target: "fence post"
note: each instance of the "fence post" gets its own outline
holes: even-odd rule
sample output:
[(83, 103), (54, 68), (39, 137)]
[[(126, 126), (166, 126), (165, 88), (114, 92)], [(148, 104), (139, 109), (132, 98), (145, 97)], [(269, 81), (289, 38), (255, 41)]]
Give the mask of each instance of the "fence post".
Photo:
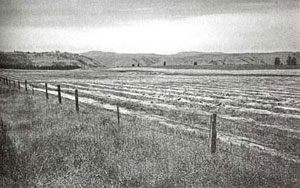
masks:
[(48, 90), (47, 83), (45, 83), (46, 96), (47, 101), (49, 98), (48, 94)]
[(120, 118), (119, 105), (117, 103), (117, 116), (118, 124), (118, 128), (120, 125)]
[(11, 80), (8, 80), (9, 89), (11, 86)]
[(27, 80), (25, 80), (25, 91), (27, 91)]
[(211, 117), (210, 122), (211, 126), (210, 141), (210, 150), (212, 154), (216, 152), (217, 147), (216, 144), (217, 144), (216, 141), (217, 136), (216, 123), (216, 119), (217, 115), (216, 114), (212, 114)]
[(60, 85), (57, 85), (58, 97), (59, 103), (61, 104), (62, 103), (61, 98), (61, 90)]
[(32, 86), (32, 95), (34, 95), (34, 86)]
[(18, 88), (20, 91), (20, 81), (18, 81)]
[(16, 87), (16, 83), (14, 79), (13, 83), (14, 81), (14, 89)]
[(79, 90), (75, 89), (75, 100), (76, 110), (77, 114), (79, 112), (79, 108), (78, 97), (78, 91)]

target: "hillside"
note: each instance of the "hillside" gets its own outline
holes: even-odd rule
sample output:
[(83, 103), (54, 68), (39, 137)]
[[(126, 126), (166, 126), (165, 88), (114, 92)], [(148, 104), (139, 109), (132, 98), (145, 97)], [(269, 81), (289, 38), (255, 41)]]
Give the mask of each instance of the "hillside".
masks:
[(22, 52), (17, 51), (13, 52), (0, 52), (0, 68), (9, 68), (32, 69), (73, 69), (78, 68), (97, 67), (102, 66), (100, 63), (89, 57), (77, 54), (55, 51), (57, 52), (39, 52), (41, 53), (33, 52)]
[(83, 53), (81, 54), (91, 58), (92, 58), (99, 62), (108, 67), (139, 66), (163, 66), (165, 61), (167, 66), (179, 66), (194, 65), (194, 62), (197, 62), (197, 65), (212, 65), (216, 66), (229, 65), (273, 65), (276, 57), (279, 57), (282, 63), (285, 64), (288, 56), (295, 56), (298, 62), (300, 62), (300, 52), (285, 52), (263, 53), (252, 53), (230, 54), (223, 53), (217, 52), (210, 53), (194, 52), (181, 52), (176, 54), (170, 55), (144, 54), (121, 54), (109, 52), (93, 51), (89, 52)]
[(276, 57), (280, 58), (282, 64), (286, 64), (287, 56), (296, 57), (299, 66), (300, 62), (300, 52), (285, 52), (263, 53), (252, 53), (230, 54), (218, 52), (214, 52), (210, 53), (206, 52), (197, 52), (193, 51), (187, 52), (180, 52), (176, 54), (169, 55), (149, 54), (123, 54), (111, 52), (92, 51), (80, 54), (55, 51), (57, 52), (22, 52), (16, 51), (14, 52), (0, 52), (0, 68), (10, 68), (33, 69), (73, 69), (78, 68), (101, 67), (110, 67), (155, 66), (163, 66), (165, 61), (167, 67), (178, 66), (193, 67), (194, 63), (201, 67), (225, 67), (232, 66), (234, 67), (243, 65), (260, 67), (274, 65), (274, 61)]
[(82, 55), (95, 59), (95, 60), (100, 62), (104, 65), (108, 67), (123, 67), (131, 66), (134, 64), (136, 66), (151, 66), (160, 62), (164, 55), (150, 54), (122, 54), (110, 52), (92, 51), (90, 52), (82, 53)]

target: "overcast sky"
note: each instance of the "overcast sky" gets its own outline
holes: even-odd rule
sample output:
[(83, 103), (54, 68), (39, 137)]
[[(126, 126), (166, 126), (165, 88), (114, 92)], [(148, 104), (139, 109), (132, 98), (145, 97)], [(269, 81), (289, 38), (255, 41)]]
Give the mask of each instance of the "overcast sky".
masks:
[(300, 17), (299, 0), (0, 0), (0, 51), (7, 51), (19, 50), (24, 51), (52, 51), (56, 50), (74, 52), (83, 52), (92, 50), (109, 51), (128, 53), (156, 53), (165, 54), (176, 53), (180, 51), (233, 52), (258, 52), (281, 51), (300, 51)]

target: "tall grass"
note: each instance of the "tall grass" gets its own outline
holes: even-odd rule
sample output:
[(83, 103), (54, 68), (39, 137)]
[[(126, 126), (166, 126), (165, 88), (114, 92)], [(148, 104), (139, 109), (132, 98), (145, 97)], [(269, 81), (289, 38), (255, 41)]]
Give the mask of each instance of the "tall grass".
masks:
[(273, 164), (268, 168), (219, 151), (216, 155), (209, 155), (206, 145), (199, 144), (163, 134), (145, 128), (150, 122), (132, 117), (121, 116), (121, 123), (118, 127), (115, 112), (106, 111), (90, 106), (80, 106), (80, 114), (75, 113), (73, 101), (63, 101), (63, 105), (58, 104), (57, 99), (52, 96), (47, 103), (43, 94), (37, 94), (33, 97), (28, 93), (12, 91), (1, 88), (0, 95), (1, 124), (1, 154), (1, 186), (6, 187), (295, 187), (299, 181), (297, 175), (299, 164)]

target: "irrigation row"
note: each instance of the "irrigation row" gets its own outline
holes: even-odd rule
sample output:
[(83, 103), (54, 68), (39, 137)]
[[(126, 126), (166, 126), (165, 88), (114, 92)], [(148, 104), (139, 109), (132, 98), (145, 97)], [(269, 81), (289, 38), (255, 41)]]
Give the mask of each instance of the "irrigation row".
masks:
[[(185, 125), (179, 125), (170, 124), (169, 120), (167, 118), (163, 117), (156, 116), (154, 119), (153, 116), (147, 117), (147, 114), (142, 114), (139, 112), (133, 112), (127, 109), (121, 109), (120, 111), (125, 114), (134, 114), (134, 115), (144, 119), (146, 116), (146, 119), (153, 120), (155, 120), (161, 123), (165, 122), (166, 123), (173, 126), (177, 127), (179, 126), (181, 130), (182, 129), (186, 129)], [(83, 103), (94, 104), (98, 102), (90, 98), (83, 98), (79, 101)], [(112, 110), (116, 109), (110, 105), (105, 104), (107, 105), (100, 104), (100, 108), (101, 107), (105, 109)], [(236, 137), (237, 136), (233, 136), (231, 140), (235, 140), (237, 142), (249, 143), (249, 139), (248, 142), (246, 139), (240, 140), (234, 137)], [(74, 100), (74, 97), (71, 95), (64, 93), (62, 93), (62, 97), (68, 98), (72, 100)], [(287, 155), (277, 152), (277, 156), (278, 155), (286, 159), (293, 159), (294, 161), (294, 157), (290, 157), (288, 154), (289, 157), (283, 157)], [(271, 149), (266, 147), (264, 147), (266, 151), (272, 151), (272, 153), (275, 152)], [(56, 92), (54, 91), (49, 91), (50, 94), (56, 95)], [(36, 88), (36, 90), (44, 92), (44, 90), (39, 88)], [(223, 135), (218, 138), (221, 139), (226, 140)], [(189, 128), (195, 131), (195, 127), (191, 128)], [(167, 119), (167, 123), (166, 121)]]

